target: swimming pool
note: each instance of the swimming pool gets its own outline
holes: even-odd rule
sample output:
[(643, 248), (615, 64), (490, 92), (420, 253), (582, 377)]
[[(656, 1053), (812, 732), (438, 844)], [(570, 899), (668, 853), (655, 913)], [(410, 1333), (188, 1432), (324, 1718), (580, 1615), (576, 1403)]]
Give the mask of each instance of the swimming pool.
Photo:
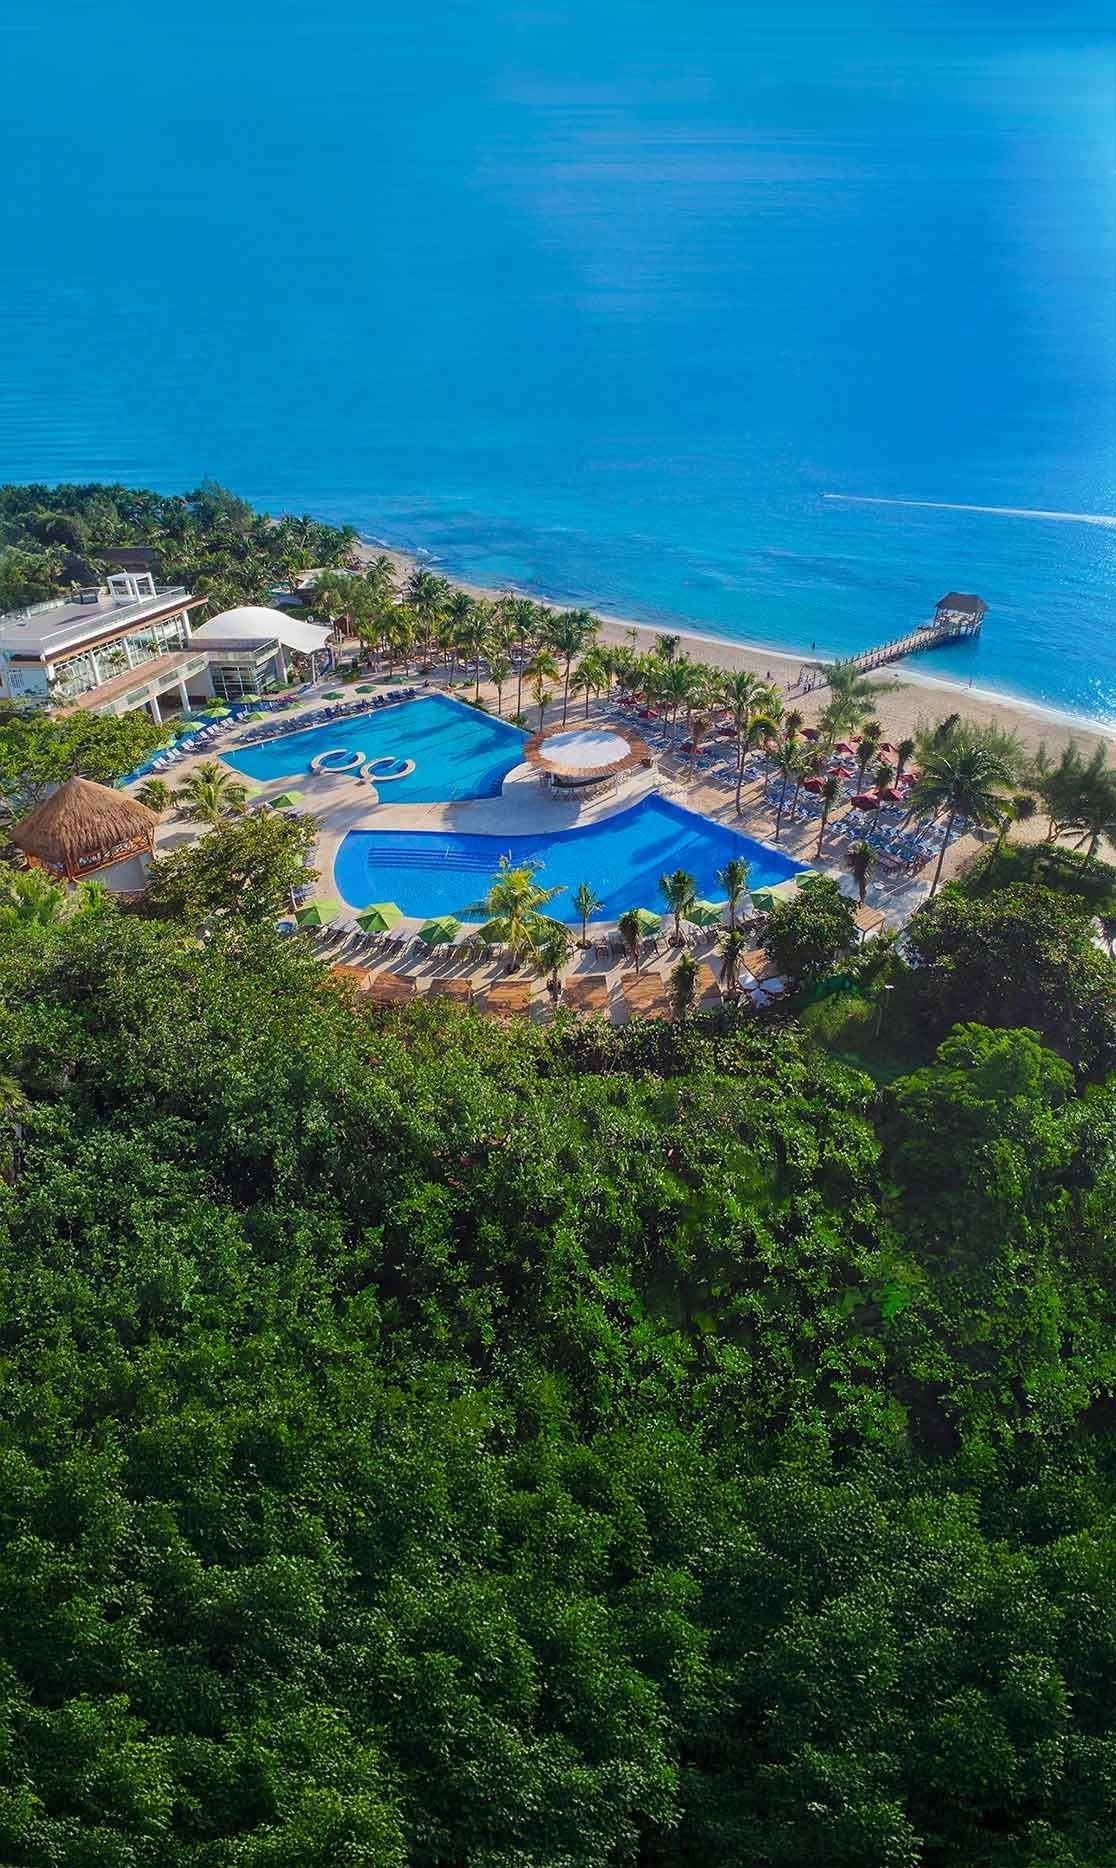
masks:
[(321, 726), (222, 753), (224, 762), (245, 776), (261, 782), (312, 778), (307, 802), (313, 802), (312, 760), (326, 752), (343, 749), (368, 759), (414, 760), (414, 770), (390, 781), (391, 803), (440, 801), (497, 795), (508, 772), (521, 761), (525, 736), (519, 729), (439, 693), (399, 703), (370, 714), (345, 717)]
[(694, 876), (699, 896), (721, 899), (716, 876), (731, 856), (748, 861), (751, 887), (773, 886), (801, 868), (791, 857), (652, 793), (621, 813), (580, 828), (516, 836), (465, 835), (449, 832), (352, 831), (342, 840), (335, 863), (334, 883), (342, 898), (358, 910), (374, 901), (395, 901), (405, 914), (427, 916), (451, 912), (465, 919), (479, 919), (475, 909), (504, 853), (515, 862), (538, 861), (542, 885), (562, 888), (548, 910), (556, 918), (576, 922), (571, 895), (581, 881), (589, 881), (602, 904), (597, 918), (614, 920), (636, 905), (662, 910), (659, 880), (664, 873), (681, 867)]

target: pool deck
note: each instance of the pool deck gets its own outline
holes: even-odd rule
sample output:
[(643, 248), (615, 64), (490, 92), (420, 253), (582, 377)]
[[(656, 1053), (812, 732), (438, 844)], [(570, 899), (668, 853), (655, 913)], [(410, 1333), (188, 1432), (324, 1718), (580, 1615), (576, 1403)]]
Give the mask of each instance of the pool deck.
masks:
[[(497, 796), (441, 802), (391, 804), (389, 783), (382, 790), (347, 775), (290, 776), (259, 784), (252, 797), (265, 801), (295, 787), (304, 792), (304, 809), (319, 821), (317, 864), (324, 891), (335, 891), (334, 866), (342, 840), (354, 828), (393, 831), (440, 831), (478, 835), (528, 835), (586, 825), (613, 816), (654, 792), (692, 811), (735, 829), (838, 881), (847, 894), (853, 889), (844, 863), (833, 853), (816, 854), (816, 825), (785, 818), (777, 846), (772, 833), (773, 810), (755, 779), (744, 784), (741, 815), (736, 814), (733, 790), (700, 774), (692, 778), (683, 759), (668, 751), (656, 751), (651, 766), (621, 775), (610, 791), (589, 799), (562, 798), (543, 786), (536, 771), (526, 764), (513, 768)], [(928, 895), (928, 879), (877, 876), (870, 882), (866, 899), (894, 929), (902, 927)], [(171, 782), (178, 785), (201, 760), (218, 760), (247, 743), (251, 734), (241, 729), (226, 741), (218, 740), (177, 767)], [(194, 838), (197, 829), (168, 815), (157, 831), (157, 849), (162, 854)], [(586, 719), (571, 715), (570, 725), (607, 730), (618, 722), (615, 710), (605, 702), (597, 701)], [(287, 727), (312, 724), (307, 717), (322, 706), (322, 691), (316, 691), (280, 718)], [(945, 877), (971, 859), (976, 847), (971, 837), (962, 837), (950, 848)], [(433, 680), (418, 694), (447, 692)], [(481, 691), (491, 705), (495, 696), (484, 682)], [(842, 812), (835, 808), (830, 822), (836, 826)], [(460, 693), (449, 696), (465, 704)]]

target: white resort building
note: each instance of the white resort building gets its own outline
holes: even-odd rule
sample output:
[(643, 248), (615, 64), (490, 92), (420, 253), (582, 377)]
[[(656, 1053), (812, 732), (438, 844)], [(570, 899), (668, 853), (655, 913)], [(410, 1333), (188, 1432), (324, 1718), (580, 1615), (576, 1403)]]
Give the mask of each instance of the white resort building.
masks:
[(77, 707), (119, 716), (144, 707), (158, 724), (166, 704), (174, 712), (217, 694), (227, 700), (285, 685), (292, 673), (292, 655), (308, 663), (311, 676), (321, 671), (329, 630), (272, 610), (248, 606), (229, 610), (192, 631), (190, 615), (207, 601), (179, 587), (159, 589), (148, 571), (123, 571), (108, 578), (108, 585), (0, 616), (0, 702), (22, 707)]
[(109, 577), (107, 586), (0, 616), (0, 699), (22, 707), (43, 705), (87, 707), (99, 712), (123, 714), (145, 706), (157, 722), (161, 719), (160, 696), (171, 696), (183, 706), (188, 705), (187, 686), (205, 678), (205, 656), (190, 651), (189, 612), (205, 603), (204, 597), (191, 597), (183, 587), (158, 590), (149, 572), (122, 572)]

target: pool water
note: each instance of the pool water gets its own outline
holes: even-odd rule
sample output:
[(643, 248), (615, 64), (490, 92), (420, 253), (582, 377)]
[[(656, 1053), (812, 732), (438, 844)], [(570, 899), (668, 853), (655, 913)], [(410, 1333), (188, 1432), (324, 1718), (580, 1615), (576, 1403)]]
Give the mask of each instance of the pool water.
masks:
[(405, 914), (419, 916), (451, 913), (468, 920), (480, 919), (479, 904), (504, 853), (515, 863), (540, 862), (540, 883), (562, 890), (546, 911), (560, 920), (577, 921), (571, 895), (581, 881), (589, 881), (602, 904), (596, 918), (613, 920), (638, 905), (662, 912), (661, 875), (681, 867), (695, 877), (698, 897), (723, 898), (716, 876), (731, 856), (747, 860), (752, 888), (768, 887), (797, 873), (801, 866), (784, 853), (653, 794), (623, 812), (581, 828), (516, 836), (466, 835), (456, 833), (354, 830), (342, 840), (335, 863), (334, 884), (344, 900), (357, 910), (374, 901), (394, 901)]
[(444, 801), (497, 795), (508, 772), (521, 761), (525, 736), (519, 729), (443, 695), (435, 694), (383, 708), (373, 714), (345, 717), (320, 726), (223, 753), (224, 763), (257, 782), (309, 780), (308, 805), (313, 803), (311, 760), (325, 752), (343, 749), (370, 758), (414, 759), (415, 771), (390, 782), (391, 803)]

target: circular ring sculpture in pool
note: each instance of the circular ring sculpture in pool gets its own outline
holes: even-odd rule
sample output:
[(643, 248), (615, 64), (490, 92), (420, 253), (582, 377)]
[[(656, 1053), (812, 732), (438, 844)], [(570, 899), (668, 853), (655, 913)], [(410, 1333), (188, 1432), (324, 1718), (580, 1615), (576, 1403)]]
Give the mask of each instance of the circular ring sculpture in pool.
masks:
[(351, 752), (346, 748), (328, 750), (314, 757), (310, 763), (310, 771), (316, 775), (335, 775), (357, 770), (363, 764), (363, 755), (358, 752)]
[(524, 748), (524, 760), (549, 775), (555, 787), (574, 789), (595, 783), (651, 761), (650, 749), (642, 739), (623, 728), (572, 728), (555, 726), (533, 735)]
[(415, 760), (408, 758), (401, 758), (394, 755), (380, 755), (364, 761), (363, 777), (376, 781), (377, 785), (409, 776), (415, 769)]

